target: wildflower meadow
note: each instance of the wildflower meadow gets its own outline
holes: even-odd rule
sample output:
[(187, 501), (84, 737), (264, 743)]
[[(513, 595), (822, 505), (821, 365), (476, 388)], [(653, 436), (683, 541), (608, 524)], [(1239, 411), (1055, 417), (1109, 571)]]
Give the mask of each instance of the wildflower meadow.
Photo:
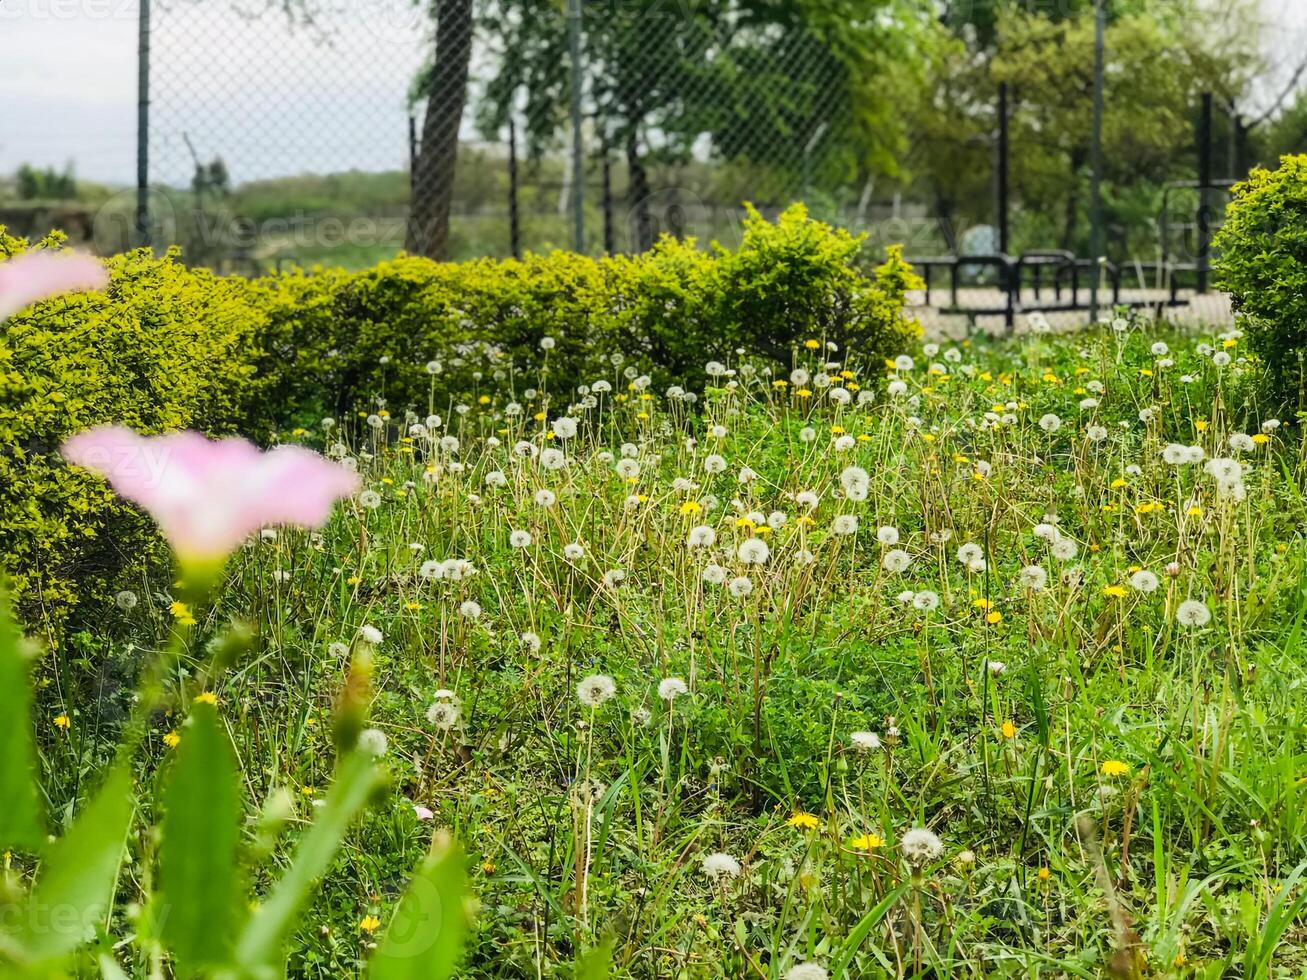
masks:
[[(1265, 379), (1265, 318), (1223, 329), (1179, 328), (1125, 308), (1070, 333), (1031, 312), (1015, 338), (924, 336), (902, 304), (876, 295), (891, 332), (848, 338), (841, 311), (750, 347), (708, 332), (686, 372), (671, 378), (654, 342), (640, 349), (560, 319), (515, 341), (387, 349), (330, 380), (350, 396), (256, 431), (186, 431), (186, 421), (89, 415), (90, 388), (40, 387), (28, 413), (63, 426), (56, 441), (23, 443), (24, 526), (50, 536), (15, 560), (0, 640), (0, 842), (4, 850), (0, 972), (11, 977), (313, 977), (838, 978), (974, 976), (1297, 976), (1307, 969), (1304, 791), (1307, 466), (1295, 404)], [(129, 266), (24, 250), (0, 264), (0, 305), (13, 351), (48, 317), (96, 316), (98, 301), (126, 303)]]

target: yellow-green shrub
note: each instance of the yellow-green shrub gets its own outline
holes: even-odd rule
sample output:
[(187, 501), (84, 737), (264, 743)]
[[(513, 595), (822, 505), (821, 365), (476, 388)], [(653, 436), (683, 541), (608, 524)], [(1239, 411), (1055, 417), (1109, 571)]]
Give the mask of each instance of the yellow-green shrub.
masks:
[(1296, 409), (1307, 400), (1304, 390), (1304, 363), (1307, 359), (1307, 155), (1285, 156), (1277, 170), (1254, 169), (1246, 181), (1235, 186), (1224, 225), (1213, 242), (1221, 254), (1216, 266), (1218, 287), (1229, 292), (1252, 349), (1266, 365), (1272, 396)]
[[(138, 568), (152, 556), (156, 539), (139, 516), (113, 499), (102, 482), (70, 471), (58, 457), (58, 446), (66, 435), (98, 424), (121, 423), (146, 433), (188, 427), (219, 433), (265, 425), (252, 410), (261, 405), (252, 357), (264, 319), (244, 283), (185, 268), (171, 256), (159, 260), (139, 251), (107, 260), (112, 280), (106, 292), (74, 295), (46, 302), (7, 321), (0, 330), (0, 555), (20, 602), (42, 619), (57, 619), (82, 597), (103, 603), (124, 568)], [(0, 260), (25, 250), (29, 245), (0, 232)]]
[[(562, 252), (516, 260), (443, 264), (405, 256), (337, 282), (334, 297), (320, 301), (334, 319), (334, 335), (315, 313), (277, 315), (299, 355), (319, 362), (326, 404), (335, 412), (349, 411), (380, 397), (393, 407), (423, 409), (434, 393), (464, 395), (502, 379), (537, 370), (545, 336), (556, 344), (546, 357), (550, 379), (566, 379), (563, 389), (613, 373), (612, 354), (663, 382), (699, 386), (708, 360), (724, 360), (736, 347), (768, 355), (787, 366), (796, 346), (813, 337), (875, 357), (897, 354), (920, 327), (902, 315), (905, 292), (921, 285), (896, 249), (870, 279), (856, 268), (862, 239), (809, 219), (803, 206), (793, 206), (773, 224), (750, 209), (739, 248), (699, 250), (694, 243), (665, 238), (646, 254), (596, 259)], [(438, 361), (442, 372), (433, 379), (425, 365)]]

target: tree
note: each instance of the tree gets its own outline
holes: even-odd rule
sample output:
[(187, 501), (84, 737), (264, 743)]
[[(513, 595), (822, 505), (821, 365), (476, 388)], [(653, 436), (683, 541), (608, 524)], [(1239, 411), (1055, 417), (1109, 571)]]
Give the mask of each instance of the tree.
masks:
[(448, 258), (449, 226), (460, 131), (468, 92), (469, 69), (473, 42), (473, 0), (435, 0), (436, 38), (433, 63), (424, 76), (421, 92), (426, 104), (420, 147), (413, 175), (413, 196), (406, 242), (407, 251), (440, 260)]

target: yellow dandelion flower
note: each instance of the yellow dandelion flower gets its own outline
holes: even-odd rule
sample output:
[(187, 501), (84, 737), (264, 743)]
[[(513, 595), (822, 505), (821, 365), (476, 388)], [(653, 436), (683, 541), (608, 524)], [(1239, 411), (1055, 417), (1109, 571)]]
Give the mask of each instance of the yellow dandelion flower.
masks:
[(1125, 598), (1128, 593), (1127, 589), (1120, 585), (1113, 584), (1105, 587), (1103, 591), (1105, 595), (1114, 598)]
[(858, 850), (868, 851), (878, 849), (884, 846), (884, 840), (880, 836), (873, 833), (868, 833), (854, 839), (849, 842), (849, 846)]
[(170, 612), (181, 626), (191, 626), (195, 624), (195, 620), (188, 606), (184, 603), (180, 601), (174, 601), (170, 606)]
[(193, 699), (195, 703), (200, 703), (217, 706), (218, 702), (218, 698), (211, 692), (203, 692)]
[(1017, 731), (1016, 727), (1011, 720), (1006, 720), (1001, 726), (1000, 730), (1003, 737), (1007, 739), (1013, 739), (1016, 737)]
[(806, 340), (804, 344), (805, 348), (809, 350), (815, 350), (819, 349), (821, 345), (819, 340), (812, 338)]
[(359, 927), (361, 931), (370, 935), (380, 928), (381, 923), (379, 918), (373, 915), (366, 915), (360, 922)]
[(1101, 766), (1101, 771), (1103, 775), (1110, 777), (1118, 777), (1126, 775), (1130, 772), (1130, 766), (1121, 760), (1109, 759), (1103, 762)]
[(1002, 613), (996, 610), (993, 610), (988, 613), (985, 618), (987, 623), (991, 625), (995, 625), (1001, 622), (1003, 618)]
[(1251, 437), (1253, 442), (1258, 445), (1265, 445), (1270, 441), (1270, 437), (1264, 433), (1258, 433)]
[(787, 824), (792, 827), (805, 830), (815, 829), (820, 825), (820, 821), (817, 816), (800, 810), (793, 813), (791, 817), (787, 820)]
[(65, 714), (57, 715), (53, 720), (55, 727), (62, 730), (68, 730), (71, 726), (71, 720), (69, 716)]
[(1038, 879), (1042, 882), (1048, 882), (1051, 876), (1051, 873), (1049, 868), (1045, 866), (1038, 868)]
[(180, 744), (181, 736), (175, 731), (171, 731), (164, 735), (162, 739), (165, 745), (169, 748), (175, 748)]

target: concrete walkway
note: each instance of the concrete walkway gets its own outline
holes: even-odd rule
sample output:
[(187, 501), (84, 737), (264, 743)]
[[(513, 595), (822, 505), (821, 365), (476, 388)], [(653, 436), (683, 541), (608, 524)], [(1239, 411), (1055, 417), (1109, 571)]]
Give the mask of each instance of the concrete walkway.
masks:
[[(968, 308), (993, 309), (994, 313), (975, 315), (973, 328), (965, 316), (946, 314), (941, 311), (941, 305), (951, 303), (948, 289), (933, 289), (931, 295), (931, 306), (927, 306), (924, 292), (909, 293), (908, 310), (921, 321), (928, 336), (960, 339), (973, 331), (1001, 337), (1005, 331), (1005, 294), (993, 288), (963, 288), (958, 290), (958, 305)], [(1185, 304), (1173, 307), (1162, 305), (1160, 311), (1162, 318), (1175, 324), (1221, 329), (1233, 326), (1234, 319), (1228, 295), (1214, 292), (1201, 295), (1183, 289), (1178, 296)], [(1022, 306), (1016, 318), (1015, 334), (1029, 332), (1026, 314), (1057, 301), (1049, 289), (1043, 290), (1039, 300), (1027, 288), (1022, 295)], [(1071, 332), (1084, 328), (1090, 319), (1087, 310), (1046, 313), (1046, 317), (1056, 332)], [(1123, 290), (1120, 297), (1122, 303), (1164, 304), (1169, 296), (1164, 290)], [(1078, 296), (1079, 302), (1088, 305), (1088, 290), (1081, 288)], [(1070, 299), (1069, 291), (1063, 291), (1062, 303)], [(1109, 292), (1103, 298), (1105, 303), (1110, 303), (1111, 297)]]

